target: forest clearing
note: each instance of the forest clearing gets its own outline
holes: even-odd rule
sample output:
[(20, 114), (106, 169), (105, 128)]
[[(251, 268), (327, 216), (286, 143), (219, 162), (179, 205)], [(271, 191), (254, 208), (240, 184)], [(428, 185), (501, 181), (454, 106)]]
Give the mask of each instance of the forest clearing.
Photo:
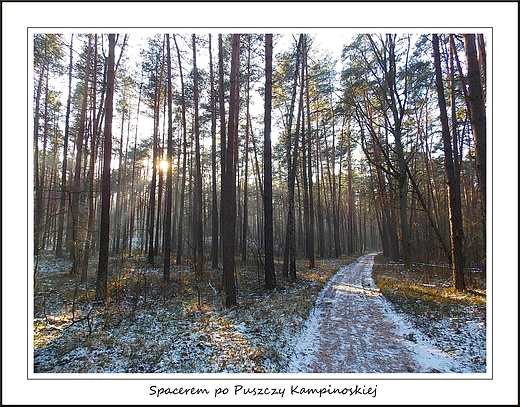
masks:
[[(286, 34), (252, 33), (239, 34), (159, 33), (147, 37), (127, 33), (33, 33), (33, 159), (34, 373), (215, 373), (281, 373), (296, 369), (339, 369), (343, 372), (401, 372), (486, 373), (487, 266), (486, 147), (487, 40), (485, 34), (372, 33), (338, 37), (344, 42), (332, 52), (332, 37), (302, 33)], [(339, 365), (297, 363), (290, 360), (309, 323), (344, 325), (326, 330), (374, 347), (372, 355), (340, 338), (322, 349), (338, 350)], [(415, 361), (418, 342), (432, 350), (434, 364)], [(383, 362), (392, 347), (404, 362), (386, 366)], [(336, 278), (344, 289), (320, 294)], [(322, 295), (330, 297), (331, 314), (320, 309)], [(373, 334), (379, 327), (390, 339), (387, 343)], [(321, 349), (315, 333), (310, 348)], [(312, 319), (323, 312), (321, 323)]]

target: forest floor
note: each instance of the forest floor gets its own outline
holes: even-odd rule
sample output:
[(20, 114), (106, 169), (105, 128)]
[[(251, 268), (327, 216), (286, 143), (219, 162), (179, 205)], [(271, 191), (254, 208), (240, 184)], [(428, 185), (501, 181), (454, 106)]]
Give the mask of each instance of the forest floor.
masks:
[[(316, 260), (316, 268), (310, 269), (304, 261), (298, 263), (298, 278), (294, 283), (277, 275), (279, 287), (269, 292), (262, 288), (261, 264), (253, 261), (237, 264), (238, 305), (230, 310), (223, 306), (223, 297), (217, 288), (221, 279), (221, 270), (207, 270), (199, 293), (190, 268), (173, 266), (169, 284), (164, 283), (161, 269), (148, 267), (143, 258), (112, 259), (108, 304), (104, 307), (92, 307), (96, 279), (92, 272), (87, 284), (80, 284), (78, 278), (69, 276), (70, 262), (43, 255), (39, 259), (34, 285), (34, 373), (287, 373), (295, 371), (295, 361), (304, 343), (326, 289), (331, 287), (336, 274), (352, 268), (357, 256), (328, 260)], [(486, 372), (486, 344), (485, 289), (459, 297), (442, 284), (446, 283), (445, 268), (435, 268), (429, 272), (406, 270), (394, 263), (374, 266), (374, 276), (383, 294), (396, 304), (386, 303), (385, 310), (406, 321), (406, 331), (396, 333), (411, 345), (425, 344), (441, 353), (447, 364), (430, 363), (428, 371)], [(384, 292), (390, 288), (395, 289), (396, 272), (401, 283), (393, 297)], [(411, 290), (413, 286), (429, 289), (429, 295)], [(361, 368), (345, 368), (345, 372), (366, 371)], [(409, 364), (408, 371), (422, 371)], [(378, 291), (375, 285), (370, 285), (370, 292)], [(363, 324), (358, 324), (358, 330), (363, 330)]]

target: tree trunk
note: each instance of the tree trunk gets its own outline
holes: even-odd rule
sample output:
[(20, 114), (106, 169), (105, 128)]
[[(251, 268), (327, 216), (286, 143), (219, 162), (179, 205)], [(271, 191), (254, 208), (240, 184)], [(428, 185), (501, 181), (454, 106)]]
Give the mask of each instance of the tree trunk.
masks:
[(193, 210), (193, 235), (194, 241), (193, 245), (195, 273), (197, 285), (199, 305), (201, 304), (201, 285), (203, 262), (203, 218), (202, 195), (202, 186), (201, 151), (199, 128), (199, 106), (198, 73), (196, 59), (196, 37), (194, 33), (192, 36), (193, 57), (194, 95), (194, 104), (195, 150), (195, 166)]
[[(351, 135), (350, 132), (347, 136), (347, 210), (347, 253), (352, 254), (356, 252), (357, 248), (355, 238), (356, 227), (355, 222), (355, 198), (353, 180), (352, 155)], [(389, 250), (384, 254), (388, 257)], [(384, 236), (388, 237), (388, 233)], [(389, 245), (385, 247), (389, 248)]]
[(97, 63), (98, 59), (97, 46), (98, 41), (97, 34), (95, 34), (95, 50), (94, 54), (92, 96), (93, 97), (91, 114), (92, 118), (91, 153), (90, 157), (89, 180), (89, 212), (85, 248), (81, 276), (81, 283), (87, 283), (88, 269), (93, 234), (95, 215), (94, 185), (95, 173), (95, 166), (97, 158), (97, 139), (98, 135), (97, 131), (96, 114), (96, 95), (97, 73)]
[(142, 90), (143, 83), (141, 81), (139, 89), (139, 93), (137, 107), (136, 123), (134, 137), (134, 152), (132, 162), (131, 190), (130, 195), (130, 203), (131, 207), (130, 210), (129, 245), (128, 256), (132, 256), (133, 244), (133, 239), (135, 227), (135, 221), (137, 208), (138, 204), (136, 201), (136, 192), (135, 187), (136, 175), (137, 147), (138, 125), (138, 121), (140, 109)]
[(308, 227), (308, 232), (306, 236), (306, 244), (308, 249), (309, 267), (314, 269), (315, 265), (315, 249), (314, 236), (315, 232), (314, 221), (315, 218), (314, 209), (313, 180), (312, 163), (312, 132), (310, 108), (309, 73), (308, 59), (307, 38), (305, 44), (304, 64), (305, 72), (306, 106), (307, 126), (307, 163), (304, 163), (304, 166), (307, 165), (308, 187), (309, 222)]
[(87, 106), (88, 92), (88, 87), (90, 72), (91, 38), (91, 34), (89, 34), (84, 84), (82, 105), (78, 133), (76, 141), (76, 159), (72, 195), (72, 205), (71, 209), (73, 222), (72, 239), (72, 250), (71, 254), (73, 264), (69, 275), (77, 275), (79, 264), (80, 230), (80, 212), (79, 207), (81, 191), (81, 166), (82, 160)]
[(68, 149), (69, 131), (70, 127), (69, 123), (70, 119), (71, 97), (72, 78), (73, 58), (73, 38), (74, 34), (71, 34), (70, 52), (69, 61), (68, 88), (67, 106), (66, 108), (65, 125), (62, 166), (61, 179), (61, 187), (59, 213), (56, 249), (56, 258), (63, 258), (63, 233), (65, 214), (67, 190), (66, 192), (67, 174), (67, 161)]
[(38, 220), (38, 234), (40, 237), (38, 245), (38, 251), (45, 246), (45, 228), (46, 222), (44, 222), (44, 195), (43, 191), (45, 187), (47, 150), (48, 136), (48, 130), (49, 126), (48, 119), (49, 93), (49, 70), (47, 66), (45, 77), (45, 99), (44, 108), (43, 141), (42, 149), (41, 170), (39, 174), (40, 178), (38, 185), (39, 185), (38, 191), (39, 191), (38, 203), (40, 216)]
[[(313, 253), (311, 253), (310, 240), (310, 216), (311, 218), (309, 202), (309, 184), (308, 169), (307, 165), (308, 161), (308, 155), (310, 158), (310, 132), (307, 132), (306, 124), (309, 118), (307, 115), (307, 120), (306, 122), (304, 113), (302, 109), (301, 137), (302, 167), (303, 199), (303, 210), (304, 234), (304, 239), (305, 255), (309, 260), (309, 267), (314, 267), (313, 262)], [(308, 82), (307, 79), (306, 66), (307, 44), (307, 37), (304, 35), (302, 46), (302, 75), (301, 79), (302, 85), (307, 89)]]
[(242, 260), (244, 263), (247, 258), (247, 243), (248, 221), (248, 181), (249, 159), (249, 147), (250, 125), (250, 115), (249, 111), (250, 97), (250, 71), (251, 69), (250, 65), (251, 61), (251, 34), (248, 37), (248, 53), (247, 62), (246, 85), (246, 129), (245, 140), (244, 163), (244, 176), (243, 199), (243, 211), (242, 234), (241, 248)]
[[(303, 34), (301, 34), (296, 49), (296, 61), (292, 94), (287, 131), (287, 141), (286, 146), (287, 162), (288, 184), (288, 207), (287, 222), (286, 241), (283, 270), (284, 276), (288, 276), (292, 280), (296, 280), (296, 264), (295, 253), (296, 249), (295, 224), (295, 203), (294, 201), (297, 157), (298, 156), (299, 126), (300, 114), (302, 107), (298, 109), (297, 118), (297, 131), (293, 139), (292, 135), (291, 137), (294, 108), (297, 90), (297, 84), (300, 66), (300, 56)], [(294, 139), (294, 144), (291, 149), (291, 144)], [(304, 88), (301, 86), (300, 94)], [(302, 99), (299, 104), (302, 105)]]
[(185, 187), (186, 181), (187, 136), (186, 114), (185, 91), (182, 66), (181, 62), (180, 51), (176, 40), (176, 36), (174, 36), (174, 42), (176, 47), (177, 53), (181, 85), (181, 108), (182, 130), (183, 137), (182, 142), (183, 161), (182, 162), (182, 178), (180, 187), (179, 212), (178, 225), (177, 227), (178, 231), (176, 264), (181, 264), (183, 248), (183, 232), (184, 210)]
[[(219, 34), (218, 40), (219, 54), (218, 58), (219, 70), (219, 108), (220, 130), (220, 143), (221, 151), (220, 155), (221, 161), (221, 190), (226, 180), (226, 127), (225, 108), (224, 85), (224, 68), (223, 43), (222, 34)], [(222, 245), (222, 233), (224, 225), (223, 224), (224, 202), (221, 195), (221, 202), (220, 200), (221, 209), (220, 213), (221, 215), (220, 219), (221, 243)], [(224, 285), (224, 281), (222, 281), (222, 288)], [(223, 272), (223, 274), (223, 280), (225, 277)]]
[(445, 157), (445, 167), (447, 178), (449, 201), (451, 247), (452, 255), (452, 268), (454, 284), (457, 291), (465, 291), (466, 289), (464, 274), (465, 264), (464, 239), (460, 191), (460, 174), (456, 173), (455, 168), (448, 119), (444, 90), (442, 79), (441, 60), (439, 48), (439, 40), (438, 35), (432, 34), (435, 74), (435, 80), (439, 104), (442, 133)]
[(105, 302), (107, 298), (107, 288), (109, 249), (110, 205), (110, 194), (111, 162), (112, 144), (111, 140), (112, 134), (113, 101), (115, 78), (114, 64), (115, 56), (115, 34), (109, 34), (108, 72), (107, 77), (106, 106), (104, 136), (104, 155), (102, 179), (101, 213), (100, 228), (100, 240), (99, 259), (97, 275), (96, 291), (95, 300), (101, 302)]
[(168, 119), (167, 159), (168, 164), (166, 178), (166, 199), (164, 221), (164, 233), (163, 240), (164, 244), (163, 257), (163, 278), (168, 282), (170, 278), (171, 243), (171, 239), (172, 235), (171, 231), (172, 223), (172, 184), (173, 150), (173, 128), (172, 95), (172, 79), (170, 38), (169, 34), (166, 34), (167, 60), (167, 89)]
[[(464, 41), (468, 71), (467, 75), (468, 89), (468, 100), (472, 130), (475, 142), (477, 176), (481, 199), (483, 226), (483, 245), (486, 246), (486, 162), (486, 139), (487, 135), (486, 130), (486, 116), (485, 97), (483, 89), (483, 81), (485, 77), (485, 67), (486, 69), (484, 44), (482, 36), (479, 36), (478, 44), (482, 55), (482, 64), (479, 64), (474, 34), (465, 34)], [(479, 65), (482, 65), (483, 72), (479, 69)], [(485, 259), (485, 249), (483, 257)], [(485, 268), (485, 261), (483, 261), (484, 266)]]
[(160, 115), (160, 105), (164, 63), (164, 57), (161, 55), (159, 78), (156, 90), (154, 104), (154, 125), (152, 163), (152, 176), (150, 184), (150, 194), (148, 220), (148, 237), (149, 241), (148, 246), (148, 262), (154, 267), (154, 260), (157, 249), (154, 243), (154, 239), (156, 207), (157, 170), (158, 158), (159, 129)]
[(40, 107), (41, 92), (42, 90), (46, 64), (45, 63), (47, 55), (47, 43), (45, 40), (44, 45), (44, 60), (42, 64), (40, 75), (38, 83), (35, 101), (34, 124), (34, 174), (34, 180), (35, 200), (34, 204), (35, 208), (34, 215), (34, 254), (36, 257), (39, 255), (40, 243), (41, 222), (43, 211), (43, 185), (40, 185), (39, 154), (39, 129)]
[(217, 191), (216, 170), (217, 166), (216, 153), (216, 104), (214, 84), (213, 62), (212, 55), (211, 34), (209, 34), (209, 53), (210, 87), (210, 99), (211, 121), (211, 128), (212, 148), (211, 152), (212, 170), (211, 174), (212, 178), (212, 230), (211, 234), (212, 238), (211, 248), (211, 252), (210, 256), (211, 260), (212, 268), (218, 268), (218, 241), (219, 229), (218, 200)]
[(272, 99), (272, 55), (273, 49), (272, 34), (265, 34), (265, 73), (266, 79), (264, 109), (264, 191), (263, 195), (264, 207), (264, 241), (265, 263), (265, 287), (272, 290), (276, 285), (276, 281), (274, 263), (274, 231), (272, 189), (272, 164), (271, 141), (271, 121)]
[(320, 182), (320, 174), (322, 174), (321, 167), (321, 146), (319, 134), (318, 118), (316, 118), (316, 127), (317, 131), (316, 144), (316, 174), (317, 196), (317, 215), (318, 237), (318, 253), (322, 260), (325, 256), (325, 239), (324, 220), (322, 198), (322, 185), (321, 185), (324, 181)]
[(225, 303), (226, 307), (233, 307), (237, 304), (235, 277), (235, 245), (236, 223), (236, 170), (238, 150), (239, 77), (240, 38), (240, 34), (233, 34), (230, 86), (230, 100), (228, 130), (228, 134), (226, 150), (226, 165), (225, 178), (222, 188), (222, 200), (223, 204), (222, 219), (223, 270), (223, 280), (225, 295)]
[[(335, 119), (334, 108), (332, 105), (332, 99), (331, 102), (332, 130), (332, 142), (331, 165), (328, 166), (329, 170), (329, 175), (331, 179), (331, 198), (332, 204), (333, 226), (334, 250), (334, 257), (338, 259), (341, 253), (339, 223), (340, 225), (339, 216), (339, 204), (336, 199), (337, 195), (336, 178), (335, 170), (336, 166), (336, 142)], [(328, 164), (330, 162), (327, 160)]]

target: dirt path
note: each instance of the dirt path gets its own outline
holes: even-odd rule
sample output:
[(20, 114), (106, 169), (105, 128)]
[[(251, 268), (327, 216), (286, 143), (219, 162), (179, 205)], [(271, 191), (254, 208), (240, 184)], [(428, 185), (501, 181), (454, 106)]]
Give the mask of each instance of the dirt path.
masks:
[(315, 307), (297, 343), (296, 348), (288, 367), (287, 373), (353, 373), (460, 372), (461, 368), (454, 360), (432, 346), (427, 337), (412, 327), (402, 314), (396, 313), (392, 306), (380, 292), (371, 276), (375, 252), (361, 257), (355, 262), (339, 270), (319, 295)]

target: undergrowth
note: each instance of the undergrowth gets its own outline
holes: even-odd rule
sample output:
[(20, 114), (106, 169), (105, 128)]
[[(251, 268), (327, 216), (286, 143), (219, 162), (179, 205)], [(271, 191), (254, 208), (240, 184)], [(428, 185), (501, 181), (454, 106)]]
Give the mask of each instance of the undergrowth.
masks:
[(454, 287), (452, 281), (451, 269), (443, 266), (416, 264), (410, 269), (405, 269), (403, 265), (391, 262), (381, 254), (376, 256), (373, 271), (373, 279), (385, 297), (392, 302), (397, 309), (412, 315), (425, 317), (434, 320), (448, 317), (458, 312), (470, 308), (475, 312), (485, 316), (486, 306), (486, 284), (485, 277), (480, 272), (472, 270), (468, 271), (466, 278), (468, 285), (466, 292), (457, 292)]
[[(189, 265), (172, 265), (170, 281), (165, 282), (160, 269), (150, 267), (142, 257), (111, 258), (108, 285), (108, 299), (105, 307), (94, 306), (96, 264), (92, 262), (86, 283), (80, 282), (79, 277), (69, 275), (70, 265), (66, 260), (56, 260), (49, 254), (43, 254), (39, 260), (34, 283), (34, 372), (149, 372), (281, 372), (293, 345), (290, 341), (302, 328), (320, 291), (341, 266), (353, 261), (359, 256), (343, 257), (332, 260), (318, 259), (315, 268), (308, 268), (308, 261), (297, 261), (297, 281), (291, 281), (280, 274), (282, 265), (277, 262), (277, 288), (265, 291), (258, 261), (237, 262), (236, 280), (238, 305), (231, 309), (224, 307), (221, 286), (222, 270), (205, 267), (201, 281), (197, 282)], [(162, 264), (161, 258), (157, 258), (157, 264)]]

